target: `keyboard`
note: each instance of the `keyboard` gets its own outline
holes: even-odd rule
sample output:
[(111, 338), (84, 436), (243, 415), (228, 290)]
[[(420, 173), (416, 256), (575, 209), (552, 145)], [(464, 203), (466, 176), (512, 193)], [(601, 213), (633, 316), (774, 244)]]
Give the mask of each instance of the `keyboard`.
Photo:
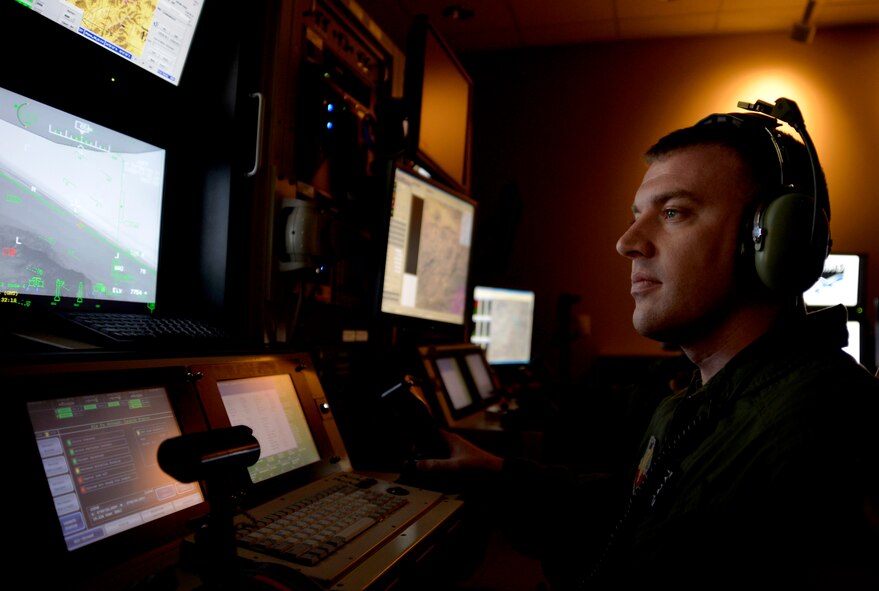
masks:
[(229, 337), (224, 330), (201, 320), (189, 318), (159, 317), (146, 314), (133, 314), (98, 312), (71, 312), (62, 314), (65, 320), (105, 338), (110, 341), (120, 343), (145, 343), (175, 340), (221, 340)]
[(306, 496), (298, 498), (266, 515), (239, 522), (237, 526), (236, 537), (239, 546), (305, 566), (314, 566), (372, 527), (408, 505), (409, 501), (405, 497), (393, 494), (384, 489), (375, 487), (377, 480), (351, 475), (346, 475), (334, 481), (326, 488)]

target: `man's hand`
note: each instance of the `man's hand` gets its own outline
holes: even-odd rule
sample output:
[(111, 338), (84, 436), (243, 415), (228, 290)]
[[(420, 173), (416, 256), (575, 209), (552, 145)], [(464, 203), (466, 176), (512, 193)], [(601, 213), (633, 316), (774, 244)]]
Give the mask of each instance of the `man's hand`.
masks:
[(479, 471), (500, 472), (503, 463), (503, 459), (480, 448), (459, 435), (443, 430), (441, 433), (450, 451), (450, 457), (443, 459), (420, 459), (415, 462), (416, 470), (424, 472), (457, 471)]

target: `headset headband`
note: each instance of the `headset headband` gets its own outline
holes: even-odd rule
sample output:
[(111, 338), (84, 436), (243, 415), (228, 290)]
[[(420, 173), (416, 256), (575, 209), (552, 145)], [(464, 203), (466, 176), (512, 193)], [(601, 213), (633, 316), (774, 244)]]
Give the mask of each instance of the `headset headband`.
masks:
[(758, 99), (755, 103), (748, 103), (744, 101), (738, 101), (737, 107), (753, 112), (762, 113), (789, 124), (800, 136), (807, 152), (811, 166), (813, 185), (813, 194), (815, 198), (815, 215), (813, 219), (813, 233), (815, 228), (815, 222), (819, 209), (824, 211), (828, 222), (831, 215), (829, 198), (825, 183), (818, 181), (821, 170), (814, 145), (806, 128), (802, 114), (798, 106), (794, 101), (783, 97), (777, 99), (774, 105)]
[(748, 124), (757, 124), (766, 130), (778, 158), (781, 178), (779, 186), (785, 186), (784, 151), (778, 142), (776, 129), (781, 125), (779, 121), (787, 123), (798, 133), (806, 150), (811, 168), (814, 209), (812, 217), (811, 236), (813, 244), (818, 241), (817, 233), (819, 212), (823, 211), (829, 223), (830, 217), (830, 203), (825, 183), (819, 181), (821, 170), (813, 143), (807, 131), (801, 111), (795, 102), (786, 98), (779, 98), (774, 105), (761, 100), (751, 103), (740, 101), (736, 105), (751, 112), (747, 113), (720, 113), (711, 115), (700, 120), (698, 124), (715, 123), (731, 123), (737, 126)]
[[(826, 184), (810, 137), (806, 130), (800, 110), (794, 102), (780, 97), (774, 105), (763, 101), (752, 103), (739, 102), (738, 106), (748, 111), (744, 113), (718, 113), (705, 118), (696, 125), (711, 124), (729, 126), (740, 129), (754, 139), (766, 137), (776, 157), (779, 168), (779, 185), (755, 204), (752, 221), (747, 224), (756, 273), (762, 284), (778, 294), (799, 295), (820, 277), (826, 257), (831, 245), (829, 226), (830, 207)], [(801, 137), (811, 176), (811, 191), (807, 179), (793, 173), (792, 167), (803, 168), (807, 165), (794, 149), (792, 138), (778, 129), (781, 122), (788, 123)]]

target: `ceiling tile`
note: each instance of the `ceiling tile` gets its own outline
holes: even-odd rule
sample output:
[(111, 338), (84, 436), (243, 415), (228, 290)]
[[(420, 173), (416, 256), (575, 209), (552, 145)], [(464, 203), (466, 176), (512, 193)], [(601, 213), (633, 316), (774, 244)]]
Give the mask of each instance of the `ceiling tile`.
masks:
[(815, 10), (814, 24), (819, 25), (825, 24), (829, 25), (844, 24), (854, 22), (865, 24), (868, 23), (879, 23), (879, 2), (873, 2), (871, 3), (864, 3), (830, 4), (821, 6)]
[(737, 33), (771, 31), (782, 31), (790, 29), (794, 23), (801, 21), (801, 15), (786, 9), (774, 7), (768, 10), (760, 10), (758, 14), (751, 10), (745, 10), (724, 12), (719, 15), (717, 26), (717, 33)]
[[(809, 0), (356, 0), (391, 37), (402, 43), (416, 14), (425, 13), (456, 52), (482, 51), (624, 39), (778, 31), (786, 31), (802, 19)], [(812, 15), (812, 22), (816, 27), (871, 23), (879, 23), (879, 0), (817, 0)], [(445, 7), (457, 3), (476, 12), (471, 19), (455, 20), (441, 16)]]
[(531, 26), (524, 29), (522, 33), (526, 46), (562, 45), (579, 44), (586, 42), (617, 39), (619, 35), (615, 21), (608, 19), (604, 20), (585, 22), (572, 22), (565, 24), (559, 24), (551, 26)]
[(615, 0), (618, 18), (623, 19), (642, 17), (653, 17), (664, 18), (680, 16), (687, 16), (716, 13), (721, 8), (721, 0)]
[(552, 24), (564, 24), (610, 20), (614, 19), (614, 0), (601, 0), (554, 2), (545, 2), (537, 0), (508, 0), (509, 5), (514, 13), (519, 25), (523, 28), (537, 27)]
[(717, 20), (717, 15), (713, 13), (686, 15), (671, 17), (645, 18), (621, 18), (619, 25), (620, 33), (623, 38), (638, 38), (707, 35), (715, 32)]
[(797, 18), (801, 17), (805, 9), (808, 0), (722, 0), (720, 8), (721, 12), (733, 12), (748, 11), (783, 10), (797, 16)]

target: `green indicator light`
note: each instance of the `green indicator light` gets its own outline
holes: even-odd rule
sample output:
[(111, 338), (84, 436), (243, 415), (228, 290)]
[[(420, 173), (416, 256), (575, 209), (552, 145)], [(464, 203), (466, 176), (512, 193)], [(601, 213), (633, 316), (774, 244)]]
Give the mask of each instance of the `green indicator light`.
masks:
[(97, 406), (96, 404), (87, 404), (89, 405), (84, 405), (84, 410), (94, 410), (98, 407)]
[(120, 402), (116, 401), (110, 401), (112, 402), (108, 402), (108, 407), (118, 407), (120, 406)]
[(73, 412), (72, 408), (68, 407), (63, 407), (65, 408), (60, 408), (56, 409), (55, 413), (57, 418), (70, 418), (73, 416)]
[(130, 401), (129, 402), (129, 407), (132, 408), (142, 408), (143, 404), (141, 400), (132, 400)]

